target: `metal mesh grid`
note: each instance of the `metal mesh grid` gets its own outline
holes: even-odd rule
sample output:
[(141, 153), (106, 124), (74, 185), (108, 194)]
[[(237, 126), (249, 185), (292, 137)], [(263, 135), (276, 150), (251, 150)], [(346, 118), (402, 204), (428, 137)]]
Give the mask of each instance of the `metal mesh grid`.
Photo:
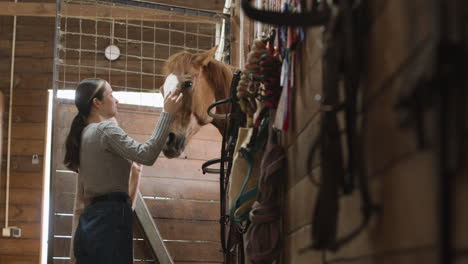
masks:
[[(105, 1), (67, 0), (62, 2), (61, 13), (61, 25), (58, 38), (59, 49), (57, 61), (59, 72), (55, 80), (59, 89), (74, 89), (79, 81), (85, 78), (102, 78), (108, 81), (116, 91), (151, 92), (157, 91), (163, 83), (162, 67), (168, 57), (182, 50), (193, 52), (201, 52), (207, 50), (221, 42), (225, 42), (224, 37), (220, 33), (220, 29), (223, 22), (221, 18), (210, 18), (133, 6)], [(105, 48), (112, 44), (120, 48), (120, 57), (115, 61), (110, 61), (105, 58), (104, 53)]]

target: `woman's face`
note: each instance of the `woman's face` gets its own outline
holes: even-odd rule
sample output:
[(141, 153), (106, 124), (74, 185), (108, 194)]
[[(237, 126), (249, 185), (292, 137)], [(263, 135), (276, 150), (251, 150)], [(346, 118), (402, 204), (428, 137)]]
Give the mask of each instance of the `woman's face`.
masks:
[(109, 83), (107, 82), (106, 82), (102, 100), (101, 99), (100, 109), (101, 115), (107, 118), (111, 118), (115, 116), (117, 112), (117, 108), (118, 100), (114, 98), (112, 93), (113, 91)]

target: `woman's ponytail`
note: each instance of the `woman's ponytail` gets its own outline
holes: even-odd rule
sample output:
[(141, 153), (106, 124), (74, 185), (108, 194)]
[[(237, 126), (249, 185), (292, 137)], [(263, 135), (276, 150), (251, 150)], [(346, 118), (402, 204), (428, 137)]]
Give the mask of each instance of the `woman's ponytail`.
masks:
[(106, 82), (104, 79), (85, 79), (79, 83), (75, 92), (75, 104), (79, 112), (73, 119), (69, 133), (66, 140), (66, 150), (64, 159), (64, 163), (67, 168), (75, 172), (79, 172), (80, 162), (80, 157), (81, 135), (83, 130), (87, 124), (87, 118), (91, 112), (92, 102), (93, 98), (102, 99), (104, 88)]
[(80, 159), (80, 155), (81, 135), (83, 130), (86, 126), (86, 121), (82, 114), (78, 113), (74, 118), (71, 125), (70, 131), (67, 137), (66, 142), (66, 151), (64, 161), (65, 166), (69, 169), (75, 172), (79, 172)]

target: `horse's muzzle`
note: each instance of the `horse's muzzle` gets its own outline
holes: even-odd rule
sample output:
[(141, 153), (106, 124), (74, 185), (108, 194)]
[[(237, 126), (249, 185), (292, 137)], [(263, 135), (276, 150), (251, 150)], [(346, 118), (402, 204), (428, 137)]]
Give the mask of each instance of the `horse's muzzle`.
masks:
[(175, 133), (171, 132), (170, 132), (168, 136), (168, 138), (165, 145), (162, 150), (164, 154), (167, 158), (174, 158), (179, 157), (184, 150), (185, 148), (185, 143), (186, 141), (185, 136), (181, 135), (176, 135)]

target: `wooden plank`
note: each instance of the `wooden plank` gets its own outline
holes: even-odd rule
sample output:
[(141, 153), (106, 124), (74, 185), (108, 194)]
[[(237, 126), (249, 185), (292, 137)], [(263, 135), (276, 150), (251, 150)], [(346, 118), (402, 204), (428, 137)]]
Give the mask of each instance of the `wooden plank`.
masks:
[[(185, 148), (185, 149), (178, 158), (181, 159), (205, 160), (209, 160), (220, 157), (221, 142), (217, 141), (203, 140), (195, 138), (192, 138), (188, 143)], [(145, 142), (149, 137), (148, 135), (134, 134), (131, 133), (127, 134), (139, 142)]]
[(12, 126), (12, 138), (19, 139), (34, 139), (43, 140), (45, 139), (46, 127), (45, 123), (14, 123)]
[(73, 195), (76, 191), (76, 185), (77, 175), (76, 173), (60, 172), (56, 172), (55, 177), (55, 187), (57, 191), (65, 193), (73, 193)]
[[(32, 40), (24, 41), (16, 41), (15, 52), (15, 57), (30, 57), (34, 58), (49, 57), (53, 57), (53, 53), (54, 45), (52, 39), (47, 41), (45, 40), (30, 41)], [(11, 40), (0, 40), (0, 56), (4, 56), (7, 57), (11, 55)]]
[[(42, 189), (20, 188), (10, 188), (9, 193), (9, 204), (20, 205), (34, 205), (40, 207), (42, 206), (42, 199), (39, 198), (42, 197)], [(5, 198), (2, 194), (2, 196), (0, 196), (0, 204), (4, 204), (5, 202)]]
[(61, 192), (58, 189), (55, 193), (54, 205), (54, 209), (56, 213), (62, 213), (69, 214), (73, 213), (75, 194), (75, 193)]
[[(29, 139), (12, 139), (11, 142), (11, 149), (10, 151), (11, 155), (24, 156), (31, 156), (35, 154), (43, 155), (45, 150), (45, 140)], [(3, 141), (3, 146), (2, 148), (3, 154), (7, 154), (7, 150), (8, 138), (4, 138)]]
[(145, 201), (152, 214), (153, 218), (172, 219), (177, 219), (215, 221), (219, 220), (220, 213), (219, 212), (219, 202), (205, 202), (186, 200), (157, 200), (145, 199)]
[(290, 233), (311, 223), (318, 192), (318, 188), (314, 184), (311, 178), (317, 180), (320, 172), (320, 168), (314, 170), (300, 181), (292, 185), (287, 191), (285, 197), (286, 203), (284, 215), (284, 229), (286, 233)]
[(217, 128), (212, 125), (213, 124), (207, 124), (209, 125), (202, 126), (198, 132), (193, 136), (193, 138), (202, 140), (219, 141), (221, 142), (222, 140), (222, 136)]
[(77, 175), (79, 174), (72, 172), (73, 173), (67, 172), (57, 171), (55, 174), (54, 184), (56, 189), (57, 190), (64, 193), (73, 193), (73, 195), (76, 191), (76, 187)]
[(174, 261), (196, 261), (205, 263), (206, 262), (222, 262), (223, 257), (220, 243), (215, 243), (207, 242), (209, 243), (197, 242), (184, 242), (168, 241), (166, 243), (169, 250), (174, 258)]
[[(121, 7), (117, 6), (99, 5), (95, 6), (91, 5), (64, 4), (62, 7), (62, 17), (78, 17), (86, 19), (94, 19), (99, 18), (104, 19), (127, 20), (160, 21), (168, 21), (192, 23), (213, 23), (221, 20), (217, 18), (204, 17), (193, 15), (179, 15), (173, 12), (151, 9), (146, 9), (147, 12), (138, 11), (136, 8)], [(56, 5), (51, 3), (18, 3), (0, 2), (0, 15), (12, 16), (55, 17), (56, 9)], [(141, 10), (145, 10), (143, 7)]]
[(39, 254), (28, 255), (22, 254), (14, 255), (8, 254), (4, 255), (0, 254), (0, 263), (11, 264), (35, 264), (39, 263), (40, 259), (40, 258)]
[(40, 239), (25, 239), (17, 238), (19, 239), (4, 238), (0, 238), (0, 255), (38, 255), (40, 251)]
[[(17, 36), (16, 40), (21, 41), (26, 40), (26, 41), (49, 40), (53, 40), (54, 38), (55, 31), (54, 27), (55, 23), (55, 19), (51, 17), (17, 17)], [(1, 39), (8, 40), (12, 40), (12, 23), (13, 19), (4, 16), (8, 22), (4, 23), (4, 28), (2, 28), (2, 33), (0, 36)]]
[(133, 258), (139, 260), (157, 260), (157, 258), (153, 253), (149, 244), (148, 246), (148, 241), (142, 240), (134, 240), (133, 243)]
[[(13, 188), (23, 188), (42, 189), (43, 181), (43, 176), (42, 172), (20, 172), (12, 171), (10, 175), (10, 187)], [(2, 168), (2, 175), (6, 175), (6, 168)], [(3, 181), (1, 184), (2, 188), (4, 188), (5, 184)]]
[[(222, 256), (220, 257), (219, 247), (220, 246), (216, 247), (209, 243), (185, 242), (166, 242), (171, 245), (170, 250), (178, 253), (178, 257), (174, 260), (176, 264), (194, 264), (199, 263), (207, 264), (222, 263)], [(134, 255), (135, 259), (142, 257), (145, 259), (154, 259), (149, 256), (136, 248)], [(144, 245), (143, 241), (139, 242)], [(139, 263), (138, 261), (133, 263)]]
[(303, 178), (311, 172), (308, 170), (313, 168), (318, 164), (320, 164), (319, 155), (319, 151), (316, 151), (315, 155), (313, 159), (309, 159), (310, 151), (315, 143), (315, 139), (318, 137), (320, 128), (318, 124), (319, 120), (318, 118), (314, 119), (305, 126), (304, 130), (299, 133), (295, 137), (294, 143), (289, 146), (286, 151), (288, 176), (288, 187), (293, 186)]
[(135, 208), (135, 212), (139, 220), (153, 251), (157, 257), (161, 264), (165, 264), (169, 263), (170, 264), (174, 263), (164, 243), (160, 234), (157, 226), (153, 220), (152, 214), (150, 212), (149, 208), (146, 204), (140, 192), (138, 192), (136, 204)]
[(20, 73), (36, 72), (37, 73), (52, 74), (53, 72), (53, 61), (50, 57), (44, 58), (37, 58), (33, 59), (26, 57), (16, 57), (15, 60), (15, 72)]
[(217, 141), (213, 141), (201, 140), (196, 138), (192, 138), (190, 142), (186, 146), (184, 151), (181, 155), (182, 158), (189, 159), (205, 160), (209, 160), (220, 157), (221, 142)]
[(45, 105), (37, 106), (14, 106), (14, 108), (12, 114), (12, 122), (17, 123), (45, 123), (47, 118), (47, 104), (43, 104)]
[[(399, 92), (397, 89), (406, 83), (405, 77), (397, 78), (395, 89), (388, 89), (383, 92), (381, 96), (375, 98), (374, 104), (368, 110), (366, 124), (364, 130), (365, 135), (364, 142), (365, 149), (364, 149), (367, 168), (369, 174), (372, 175), (381, 171), (394, 162), (406, 154), (417, 151), (417, 146), (416, 137), (413, 131), (400, 128), (397, 114), (395, 111), (395, 106), (398, 100)], [(433, 129), (427, 129), (426, 136), (430, 136)]]
[[(43, 90), (52, 89), (52, 76), (49, 74), (44, 74), (32, 72), (30, 73), (16, 73), (14, 78), (18, 83), (15, 87), (15, 93), (16, 91), (25, 89), (26, 90)], [(9, 81), (9, 76), (8, 79)]]
[(44, 156), (43, 155), (39, 155), (39, 164), (32, 164), (32, 157), (28, 155), (29, 156), (18, 156), (16, 155), (11, 157), (11, 169), (13, 172), (28, 173), (42, 173), (43, 171), (43, 160)]
[(304, 226), (301, 230), (289, 235), (285, 236), (284, 243), (284, 254), (285, 252), (284, 261), (286, 263), (308, 263), (312, 261), (320, 261), (322, 255), (322, 251), (313, 250), (309, 250), (305, 251), (303, 250), (311, 246), (311, 237), (310, 239), (311, 225), (307, 226)]
[(145, 134), (149, 136), (151, 135), (160, 117), (160, 111), (156, 111), (156, 109), (153, 111), (132, 111), (130, 107), (122, 111), (119, 111), (116, 118), (117, 118), (120, 127), (125, 131), (130, 134)]
[[(9, 208), (9, 221), (17, 221), (32, 222), (36, 222), (41, 221), (41, 206), (25, 205), (10, 205)], [(1, 206), (0, 207), (0, 219), (4, 219), (5, 217), (5, 206), (3, 205)]]
[[(201, 145), (205, 145), (205, 150), (201, 151), (198, 155), (214, 155), (219, 156), (221, 148), (221, 138), (217, 139), (219, 138), (204, 139), (208, 136), (204, 135), (198, 135), (198, 133), (191, 138), (189, 142), (186, 146), (190, 152), (191, 153), (197, 152), (189, 148), (191, 145), (195, 145), (191, 148), (197, 148)], [(143, 132), (143, 128), (140, 132), (135, 128), (132, 130), (137, 130), (136, 133), (130, 132), (124, 129), (128, 134), (131, 137), (140, 142), (144, 142), (150, 138), (153, 131), (156, 125), (156, 122), (152, 124), (151, 128), (148, 133)], [(199, 157), (195, 159), (204, 159)]]
[(197, 221), (185, 220), (163, 219), (154, 219), (160, 231), (163, 238), (167, 240), (195, 240), (199, 241), (220, 242), (220, 224), (216, 221)]
[(202, 164), (206, 161), (202, 160), (178, 159), (169, 159), (163, 156), (159, 156), (154, 165), (150, 167), (146, 165), (143, 170), (143, 176), (146, 177), (169, 178), (187, 179), (196, 180), (206, 180), (219, 182), (219, 175), (215, 174), (203, 174), (201, 168)]
[(72, 216), (66, 215), (55, 215), (53, 221), (54, 231), (54, 235), (67, 236), (71, 236), (72, 232)]
[[(25, 89), (23, 90), (14, 91), (13, 103), (14, 107), (23, 106), (36, 106), (43, 107), (47, 106), (48, 102), (48, 92), (45, 88), (44, 90)], [(35, 72), (34, 69), (33, 72)], [(50, 89), (52, 88), (51, 86)]]
[[(437, 11), (430, 7), (427, 2), (423, 0), (413, 1), (395, 0), (397, 1), (386, 1), (386, 6), (375, 20), (370, 31), (369, 45), (368, 50), (369, 58), (368, 87), (365, 94), (374, 95), (386, 80), (403, 64), (410, 64), (404, 61), (418, 51), (422, 50), (421, 45), (427, 46), (434, 44), (436, 31), (434, 31), (433, 19)], [(414, 69), (413, 68), (412, 73), (421, 72), (424, 67), (420, 68), (423, 64)], [(418, 15), (414, 15), (414, 10), (418, 11)]]
[[(2, 63), (1, 65), (0, 63), (0, 73), (4, 73), (5, 74), (10, 70), (10, 66), (6, 63)], [(7, 86), (5, 86), (4, 88), (6, 91)]]
[(54, 245), (53, 253), (53, 257), (70, 257), (70, 253), (71, 239), (67, 237), (56, 237), (54, 238), (53, 247)]
[(143, 196), (149, 196), (164, 197), (184, 199), (203, 200), (219, 200), (219, 183), (212, 181), (191, 180), (177, 179), (164, 178), (142, 177), (140, 187), (140, 191)]

